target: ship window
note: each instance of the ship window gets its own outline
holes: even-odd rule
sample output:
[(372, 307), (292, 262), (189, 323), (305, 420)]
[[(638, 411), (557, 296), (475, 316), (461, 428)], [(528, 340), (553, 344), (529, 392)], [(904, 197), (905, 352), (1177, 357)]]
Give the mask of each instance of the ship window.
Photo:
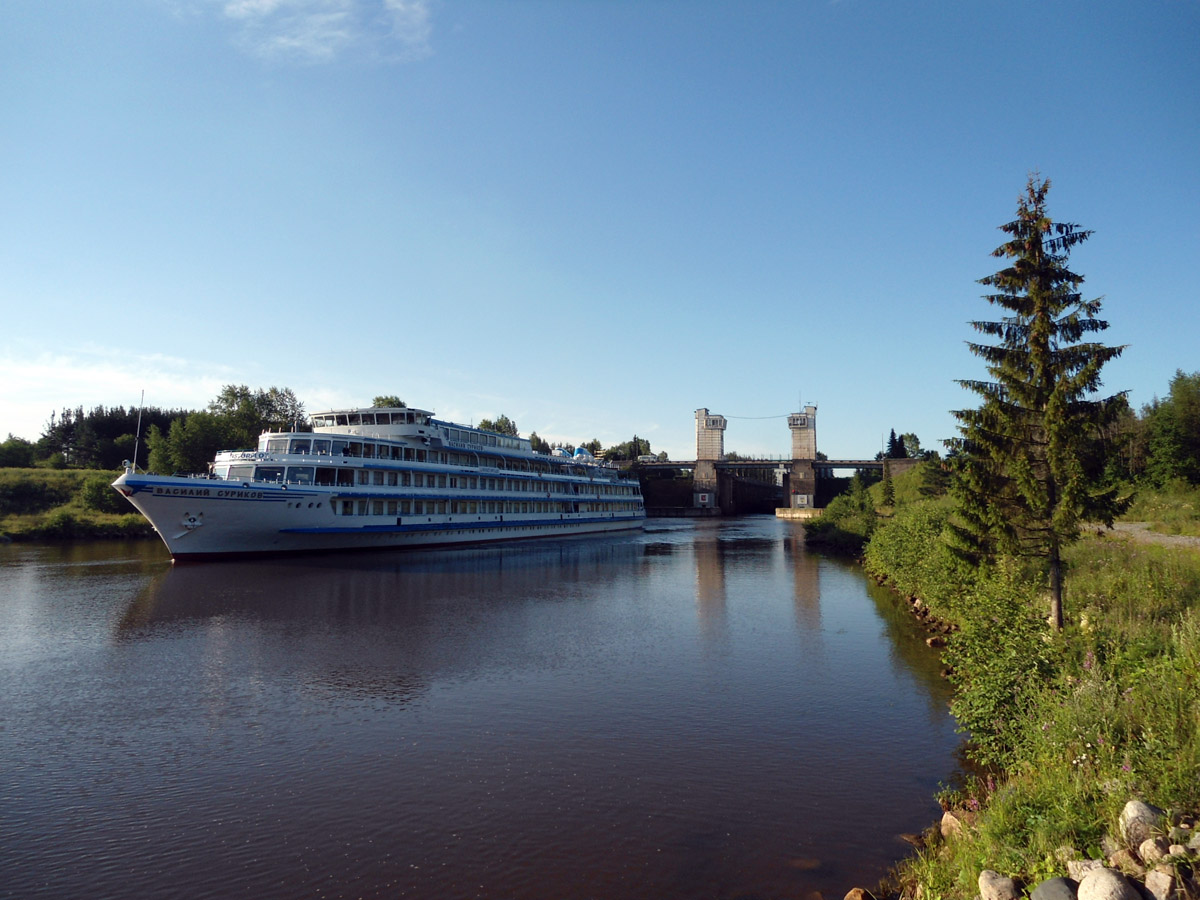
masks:
[(314, 476), (314, 467), (292, 466), (287, 469), (287, 480), (290, 482), (305, 485), (312, 485)]
[(410, 514), (411, 510), (411, 501), (404, 500), (399, 502), (399, 514), (404, 515)]
[(267, 443), (267, 452), (272, 453), (286, 453), (287, 451), (288, 442), (286, 438), (282, 439), (269, 439)]
[(421, 501), (414, 501), (413, 506), (413, 512), (418, 515), (423, 514), (424, 510), (424, 503)]
[(364, 443), (362, 446), (362, 454), (364, 458), (375, 458), (376, 454), (376, 448), (374, 444), (368, 443)]
[(337, 425), (344, 426), (348, 424), (348, 418), (346, 414), (337, 414), (336, 419)]
[(447, 505), (446, 501), (437, 501), (436, 508), (437, 514), (445, 514)]
[(365, 500), (359, 500), (357, 503), (357, 515), (369, 515), (369, 501)]
[(361, 414), (355, 413), (353, 414), (348, 414), (348, 424), (353, 426), (362, 424), (362, 419)]
[(347, 500), (341, 502), (341, 515), (353, 515), (354, 506), (353, 501)]
[(412, 486), (412, 477), (411, 473), (407, 472), (403, 472), (401, 475), (401, 486)]
[(328, 455), (330, 452), (330, 440), (313, 440), (312, 445), (312, 452), (317, 455)]
[(347, 445), (346, 452), (346, 456), (357, 457), (362, 457), (362, 444), (359, 442), (351, 442)]
[(417, 473), (413, 476), (414, 478), (414, 486), (419, 487), (424, 487), (424, 475), (421, 473)]
[(346, 455), (347, 441), (343, 440), (332, 440), (332, 454), (336, 456)]
[(372, 473), (373, 479), (373, 484), (380, 486), (384, 485), (384, 477), (385, 473), (381, 471), (376, 471)]
[(384, 501), (376, 500), (378, 501), (372, 501), (372, 514), (378, 516), (384, 514)]
[(387, 482), (388, 486), (398, 486), (398, 473), (394, 472), (388, 472), (387, 475)]
[(229, 471), (227, 476), (228, 480), (251, 480), (254, 475), (254, 466), (250, 465), (235, 465), (230, 467)]
[(315, 478), (315, 484), (320, 485), (331, 486), (335, 484), (336, 478), (336, 470), (332, 468), (320, 467), (316, 469)]
[(392, 516), (397, 515), (397, 501), (387, 501), (387, 515)]
[(306, 455), (310, 453), (311, 441), (307, 439), (301, 440), (291, 440), (290, 445), (289, 452), (295, 454), (304, 454)]
[(391, 446), (391, 459), (396, 460), (401, 460), (403, 457), (403, 448), (399, 446)]
[(354, 469), (339, 469), (337, 472), (337, 486), (353, 486), (354, 482)]
[(370, 484), (370, 474), (368, 471), (360, 469), (358, 472), (357, 484), (362, 485)]
[(446, 487), (446, 475), (437, 475), (437, 487), (442, 488)]
[(283, 466), (257, 466), (254, 480), (261, 481), (274, 482), (283, 480), (284, 470)]

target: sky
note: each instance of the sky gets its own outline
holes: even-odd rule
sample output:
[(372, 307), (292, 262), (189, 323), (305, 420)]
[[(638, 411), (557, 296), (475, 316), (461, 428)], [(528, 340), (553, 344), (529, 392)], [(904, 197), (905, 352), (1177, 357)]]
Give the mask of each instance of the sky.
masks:
[(759, 457), (791, 455), (785, 415), (815, 403), (819, 448), (833, 458), (874, 457), (890, 430), (916, 433), (926, 449), (955, 434), (953, 410), (977, 404), (955, 381), (984, 376), (968, 322), (991, 316), (978, 280), (1002, 267), (992, 256), (1031, 172), (1050, 179), (1049, 215), (1095, 231), (1070, 257), (1088, 298), (1103, 297), (1104, 342), (1128, 347), (1104, 372), (1106, 393), (1125, 391), (1136, 408), (1166, 393), (1173, 372), (1200, 370), (1196, 266), (1200, 247), (1200, 0), (970, 2), (619, 0), (7, 0), (0, 8), (0, 432), (36, 440), (55, 409), (102, 406), (204, 408), (226, 384), (290, 387), (311, 411), (364, 404), (384, 393), (466, 424), (503, 414), (551, 441), (618, 443), (640, 435), (675, 459), (695, 458), (695, 410), (726, 416), (725, 450)]

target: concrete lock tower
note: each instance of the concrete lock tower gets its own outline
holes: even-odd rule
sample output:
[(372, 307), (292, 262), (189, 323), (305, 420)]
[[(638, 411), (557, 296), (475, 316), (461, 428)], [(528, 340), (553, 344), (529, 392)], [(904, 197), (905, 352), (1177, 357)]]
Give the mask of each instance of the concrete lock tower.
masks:
[(788, 416), (788, 425), (792, 435), (792, 456), (793, 460), (789, 491), (790, 507), (795, 508), (813, 508), (815, 498), (815, 471), (813, 465), (817, 455), (816, 430), (816, 418), (817, 406), (807, 404), (802, 411)]
[(694, 472), (694, 506), (704, 508), (711, 508), (717, 506), (717, 477), (715, 463), (724, 459), (723, 437), (727, 422), (723, 416), (710, 414), (706, 407), (696, 410), (697, 463)]

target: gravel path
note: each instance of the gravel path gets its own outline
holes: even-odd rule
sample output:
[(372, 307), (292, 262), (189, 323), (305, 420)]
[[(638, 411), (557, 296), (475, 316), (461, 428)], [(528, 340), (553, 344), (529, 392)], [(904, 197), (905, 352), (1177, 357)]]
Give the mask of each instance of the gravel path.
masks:
[(1139, 543), (1156, 544), (1173, 547), (1182, 547), (1194, 549), (1200, 549), (1200, 537), (1193, 536), (1165, 534), (1149, 531), (1149, 523), (1141, 522), (1116, 522), (1112, 530), (1114, 536), (1123, 537)]

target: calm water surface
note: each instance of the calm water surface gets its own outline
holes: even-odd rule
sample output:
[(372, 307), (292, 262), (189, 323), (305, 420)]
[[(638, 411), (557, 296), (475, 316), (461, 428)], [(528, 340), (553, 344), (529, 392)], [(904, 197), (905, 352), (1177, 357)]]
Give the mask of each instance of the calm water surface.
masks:
[(0, 897), (783, 898), (818, 890), (839, 898), (851, 885), (875, 881), (906, 850), (896, 834), (921, 829), (937, 816), (931, 794), (953, 775), (957, 740), (935, 658), (903, 615), (853, 567), (805, 553), (796, 525), (758, 517), (705, 522), (652, 520), (644, 534), (414, 554), (347, 555), (172, 567), (157, 543), (0, 548)]

